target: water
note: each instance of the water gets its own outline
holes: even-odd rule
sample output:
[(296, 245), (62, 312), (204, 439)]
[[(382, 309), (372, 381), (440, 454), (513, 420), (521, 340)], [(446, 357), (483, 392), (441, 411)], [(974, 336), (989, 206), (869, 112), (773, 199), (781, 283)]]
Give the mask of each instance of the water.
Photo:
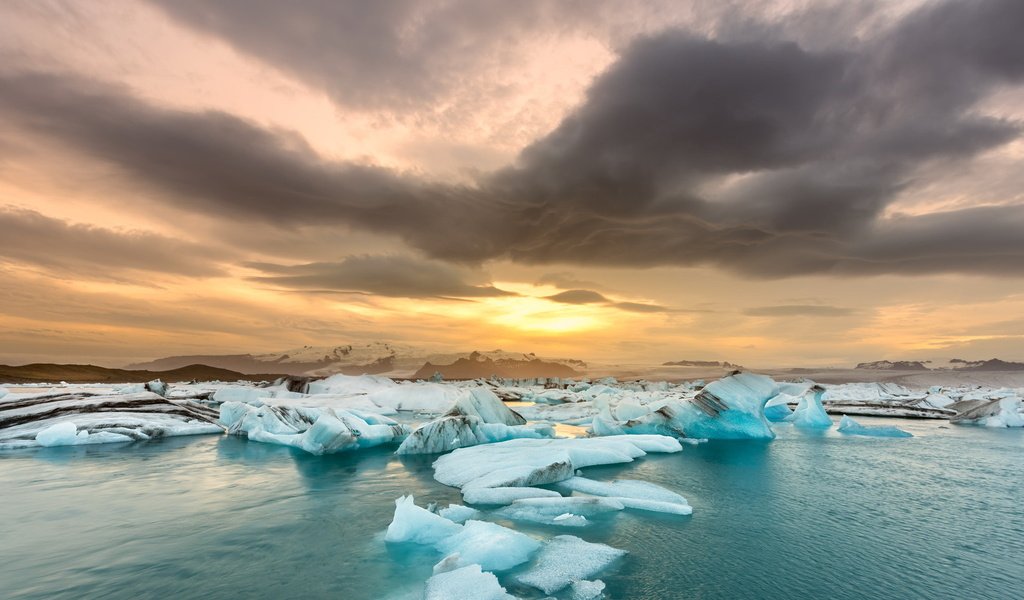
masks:
[[(629, 550), (629, 556), (603, 577), (611, 598), (973, 598), (1021, 598), (1024, 580), (1024, 431), (942, 426), (936, 422), (865, 419), (861, 422), (897, 424), (918, 436), (910, 439), (879, 439), (807, 434), (783, 426), (772, 443), (722, 442), (684, 448), (682, 454), (648, 457), (630, 465), (586, 469), (586, 475), (599, 479), (625, 477), (648, 480), (683, 493), (694, 507), (694, 516), (681, 518), (628, 511), (577, 530), (503, 523), (542, 537), (569, 533)], [(399, 494), (414, 493), (419, 504), (459, 502), (459, 492), (433, 481), (429, 458), (400, 459), (384, 449), (321, 457), (232, 437), (205, 436), (164, 440), (125, 448), (117, 445), (20, 451), (0, 455), (0, 598), (343, 598), (347, 600), (416, 596), (439, 556), (427, 548), (386, 545), (381, 538)], [(509, 587), (517, 595), (540, 597), (526, 589)]]

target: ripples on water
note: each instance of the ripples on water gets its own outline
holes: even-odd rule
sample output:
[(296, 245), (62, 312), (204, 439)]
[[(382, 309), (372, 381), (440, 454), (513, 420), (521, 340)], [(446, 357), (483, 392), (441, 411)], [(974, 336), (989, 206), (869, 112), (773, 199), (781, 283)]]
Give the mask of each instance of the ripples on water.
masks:
[[(898, 424), (918, 436), (910, 439), (878, 439), (802, 433), (784, 425), (774, 443), (712, 442), (672, 455), (647, 457), (631, 465), (590, 468), (584, 474), (601, 480), (619, 477), (647, 480), (683, 493), (694, 507), (694, 516), (684, 518), (628, 511), (573, 530), (503, 523), (542, 537), (567, 533), (630, 550), (618, 569), (603, 576), (610, 598), (1002, 598), (1024, 598), (1024, 431), (942, 426), (936, 422), (862, 419), (866, 422)], [(322, 457), (232, 437), (171, 438), (147, 444), (38, 449), (0, 454), (0, 598), (279, 598), (292, 597), (362, 599), (416, 596), (439, 556), (427, 548), (385, 545), (381, 538), (399, 494), (414, 493), (418, 502), (458, 503), (459, 493), (432, 480), (431, 457), (399, 458), (382, 449)], [(509, 588), (514, 594), (539, 596), (525, 588)]]

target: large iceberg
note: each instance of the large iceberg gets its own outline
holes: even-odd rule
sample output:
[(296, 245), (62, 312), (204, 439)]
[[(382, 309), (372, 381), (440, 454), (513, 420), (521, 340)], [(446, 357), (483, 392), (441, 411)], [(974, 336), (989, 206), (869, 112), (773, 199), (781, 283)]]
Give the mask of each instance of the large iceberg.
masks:
[(770, 377), (744, 372), (736, 372), (710, 384), (691, 398), (674, 398), (644, 405), (637, 403), (627, 404), (628, 413), (623, 415), (613, 414), (610, 407), (602, 407), (600, 413), (592, 421), (591, 429), (595, 435), (656, 434), (698, 439), (772, 439), (774, 435), (765, 416), (764, 409), (766, 402), (778, 394), (778, 385)]
[(64, 393), (47, 393), (38, 394), (7, 394), (0, 399), (0, 449), (31, 447), (142, 441), (169, 436), (222, 433), (223, 429), (215, 423), (217, 413), (207, 407), (190, 401), (171, 401), (151, 392), (117, 394), (80, 392)]
[(220, 406), (220, 421), (227, 429), (228, 433), (246, 435), (250, 440), (296, 447), (312, 454), (323, 454), (401, 442), (409, 433), (409, 428), (384, 416), (358, 411), (336, 410), (329, 408), (314, 408), (302, 406), (274, 405), (254, 406), (238, 402), (227, 402)]
[(398, 449), (399, 454), (441, 453), (462, 447), (466, 447), (518, 438), (534, 438), (553, 437), (554, 430), (548, 425), (526, 425), (526, 420), (516, 412), (510, 409), (490, 390), (483, 388), (468, 389), (468, 395), (458, 399), (453, 407), (442, 417), (424, 424), (414, 430)]
[(959, 401), (949, 406), (958, 412), (950, 421), (957, 424), (977, 424), (989, 427), (1024, 427), (1024, 402), (1015, 394), (1009, 394), (1004, 397), (991, 399), (968, 399)]
[(510, 569), (528, 561), (540, 546), (540, 542), (527, 535), (493, 523), (469, 519), (463, 526), (416, 505), (412, 496), (403, 496), (397, 500), (394, 517), (385, 534), (385, 540), (392, 543), (409, 542), (432, 546), (447, 557), (442, 562), (445, 568), (461, 567), (476, 564), (487, 571), (501, 571)]
[(573, 477), (577, 469), (589, 466), (630, 462), (650, 452), (678, 452), (682, 449), (678, 440), (666, 436), (646, 435), (629, 435), (593, 438), (551, 439), (520, 439), (459, 449), (437, 459), (433, 465), (435, 479), (444, 484), (462, 489), (464, 497), (469, 503), (468, 495), (474, 490), (493, 488), (514, 488), (554, 483)]
[(834, 424), (823, 407), (821, 399), (826, 389), (816, 385), (801, 396), (797, 408), (784, 420), (798, 427), (812, 429), (828, 429)]
[(843, 416), (840, 421), (837, 431), (844, 434), (865, 436), (882, 437), (913, 437), (913, 434), (905, 431), (894, 426), (865, 426), (858, 423), (848, 416)]

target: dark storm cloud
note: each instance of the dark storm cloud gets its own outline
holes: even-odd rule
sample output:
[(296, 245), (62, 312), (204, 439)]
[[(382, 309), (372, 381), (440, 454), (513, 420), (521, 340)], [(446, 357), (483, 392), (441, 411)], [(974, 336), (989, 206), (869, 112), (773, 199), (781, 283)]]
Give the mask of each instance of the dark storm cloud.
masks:
[(372, 166), (325, 162), (296, 135), (265, 129), (222, 112), (186, 113), (152, 107), (117, 90), (78, 80), (36, 75), (5, 75), (0, 82), (0, 112), (20, 128), (52, 136), (91, 155), (113, 163), (160, 190), (173, 193), (180, 207), (239, 220), (260, 220), (284, 226), (333, 223), (394, 235), (434, 258), (469, 264), (502, 257), (526, 263), (567, 263), (616, 266), (717, 265), (751, 276), (774, 277), (819, 273), (862, 275), (885, 273), (976, 272), (1024, 275), (1024, 236), (1019, 236), (1022, 207), (973, 208), (926, 216), (890, 218), (881, 215), (922, 171), (963, 169), (973, 157), (1019, 137), (1020, 123), (982, 115), (976, 107), (993, 92), (1024, 80), (1024, 3), (1014, 0), (932, 3), (858, 44), (812, 51), (785, 40), (722, 41), (673, 30), (634, 42), (593, 85), (582, 105), (553, 131), (524, 150), (516, 164), (465, 186), (434, 184)]
[(447, 264), (402, 256), (380, 255), (349, 256), (340, 262), (324, 262), (290, 266), (261, 263), (246, 263), (248, 267), (262, 271), (267, 275), (250, 278), (255, 281), (290, 289), (336, 292), (352, 292), (394, 297), (425, 298), (474, 298), (515, 295), (488, 284), (475, 284), (467, 282), (465, 272)]
[(148, 271), (193, 276), (211, 276), (224, 274), (219, 263), (230, 257), (226, 253), (148, 232), (120, 231), (91, 226), (71, 224), (30, 210), (0, 206), (0, 260), (45, 267), (67, 274), (106, 279), (121, 279), (127, 276), (125, 271)]
[(372, 108), (405, 108), (431, 101), (450, 88), (464, 85), (474, 71), (490, 62), (497, 46), (514, 42), (537, 30), (552, 27), (564, 29), (587, 20), (592, 11), (581, 11), (577, 2), (552, 2), (544, 0), (452, 0), (431, 3), (421, 0), (305, 0), (298, 2), (281, 2), (274, 0), (150, 0), (172, 18), (185, 25), (227, 41), (242, 52), (250, 54), (297, 76), (308, 84), (324, 91), (341, 104)]
[(855, 313), (854, 309), (824, 305), (777, 305), (771, 306), (754, 307), (744, 310), (743, 314), (748, 316), (767, 317), (839, 317), (848, 316)]

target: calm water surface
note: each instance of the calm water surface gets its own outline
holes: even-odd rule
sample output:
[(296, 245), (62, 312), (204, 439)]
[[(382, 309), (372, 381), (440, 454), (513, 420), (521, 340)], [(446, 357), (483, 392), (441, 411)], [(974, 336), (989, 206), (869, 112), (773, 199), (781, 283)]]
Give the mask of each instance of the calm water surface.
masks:
[[(540, 537), (569, 533), (629, 550), (629, 556), (603, 577), (611, 598), (892, 598), (1024, 598), (1024, 431), (945, 426), (941, 423), (864, 418), (861, 422), (898, 424), (918, 436), (910, 439), (880, 439), (808, 434), (781, 426), (773, 443), (713, 442), (666, 456), (651, 456), (630, 465), (586, 469), (589, 478), (641, 478), (683, 493), (695, 508), (693, 517), (669, 517), (628, 511), (580, 529), (510, 525)], [(0, 454), (0, 598), (340, 598), (348, 600), (416, 597), (439, 555), (424, 547), (387, 545), (381, 540), (397, 496), (413, 492), (419, 504), (459, 502), (459, 492), (433, 481), (429, 458), (400, 459), (384, 449), (321, 457), (232, 437), (172, 438), (142, 445), (39, 449)], [(540, 595), (511, 585), (508, 590), (526, 598)]]

